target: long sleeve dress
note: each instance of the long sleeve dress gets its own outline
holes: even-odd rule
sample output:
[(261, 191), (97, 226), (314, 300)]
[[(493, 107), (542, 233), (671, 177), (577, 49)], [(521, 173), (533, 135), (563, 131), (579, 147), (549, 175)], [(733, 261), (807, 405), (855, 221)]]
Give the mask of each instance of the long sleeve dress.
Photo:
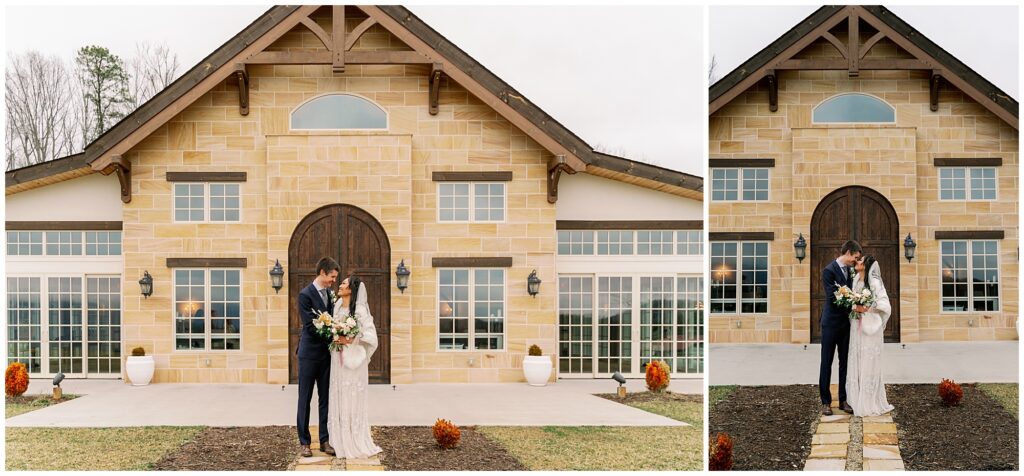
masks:
[[(365, 302), (357, 302), (356, 313), (361, 331), (360, 335), (342, 351), (331, 351), (330, 396), (328, 418), (329, 439), (331, 446), (335, 449), (337, 458), (367, 458), (383, 451), (374, 442), (371, 435), (368, 417), (368, 366), (370, 359), (378, 345), (378, 341), (373, 319)], [(348, 307), (339, 300), (335, 307), (334, 316), (348, 316)]]
[[(847, 402), (853, 409), (856, 416), (877, 416), (891, 411), (894, 407), (888, 403), (883, 378), (882, 354), (883, 348), (884, 330), (892, 310), (888, 296), (879, 274), (872, 274), (870, 289), (876, 301), (868, 311), (861, 314), (861, 319), (851, 319), (847, 382)], [(859, 275), (855, 278), (853, 290), (858, 292), (864, 288), (864, 277)], [(877, 273), (877, 264), (872, 268), (872, 273)]]

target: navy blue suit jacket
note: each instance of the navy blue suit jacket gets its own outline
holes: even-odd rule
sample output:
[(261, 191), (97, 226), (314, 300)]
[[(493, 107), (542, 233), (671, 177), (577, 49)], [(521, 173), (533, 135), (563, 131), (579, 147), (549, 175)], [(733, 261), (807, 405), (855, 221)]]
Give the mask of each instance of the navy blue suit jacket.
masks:
[(298, 297), (298, 304), (301, 323), (301, 331), (297, 354), (300, 359), (326, 359), (330, 358), (327, 339), (318, 336), (312, 322), (314, 318), (314, 311), (324, 311), (330, 314), (332, 309), (324, 305), (323, 300), (314, 285), (310, 283), (300, 293)]
[(849, 313), (851, 309), (847, 307), (841, 307), (835, 304), (835, 298), (834, 294), (839, 286), (846, 285), (852, 289), (852, 281), (847, 274), (845, 277), (842, 269), (834, 259), (822, 272), (822, 280), (825, 297), (825, 304), (822, 309), (820, 320), (822, 329), (841, 329), (844, 327), (849, 327)]

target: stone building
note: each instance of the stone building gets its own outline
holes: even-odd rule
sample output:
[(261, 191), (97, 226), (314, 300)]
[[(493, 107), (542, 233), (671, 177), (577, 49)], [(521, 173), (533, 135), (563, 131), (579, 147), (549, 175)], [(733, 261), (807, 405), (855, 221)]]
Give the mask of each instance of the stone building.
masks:
[(709, 88), (709, 143), (711, 184), (709, 210), (710, 264), (710, 342), (808, 343), (820, 341), (819, 316), (824, 301), (820, 273), (846, 239), (858, 239), (878, 260), (895, 309), (885, 332), (888, 342), (1016, 339), (1018, 304), (1018, 103), (882, 6), (824, 6)]
[[(372, 383), (521, 381), (521, 360), (534, 343), (555, 361), (553, 377), (607, 377), (616, 370), (637, 378), (648, 360), (665, 359), (679, 378), (702, 374), (702, 178), (598, 152), (403, 7), (275, 6), (166, 89), (75, 155), (6, 173), (8, 360), (27, 362), (33, 375), (120, 378), (129, 349), (142, 346), (156, 361), (155, 382), (229, 382), (284, 383), (295, 381), (298, 328), (296, 294), (313, 279), (317, 259), (330, 255), (367, 282), (381, 345), (370, 366)], [(279, 261), (284, 273), (283, 286), (275, 290), (269, 273)], [(404, 265), (411, 272), (407, 288), (399, 289), (395, 270)], [(542, 281), (535, 296), (527, 291), (532, 272)], [(143, 295), (139, 279), (152, 277), (152, 295)]]

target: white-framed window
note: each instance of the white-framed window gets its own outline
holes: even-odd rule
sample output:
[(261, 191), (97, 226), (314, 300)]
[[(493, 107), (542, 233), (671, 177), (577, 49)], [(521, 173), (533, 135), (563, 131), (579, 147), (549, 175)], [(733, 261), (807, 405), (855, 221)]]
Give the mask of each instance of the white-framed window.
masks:
[[(634, 255), (634, 231), (597, 231), (597, 255)], [(562, 253), (560, 248), (560, 254), (590, 254), (588, 253)], [(576, 240), (585, 242), (587, 240)], [(559, 232), (561, 241), (561, 232)], [(578, 248), (570, 248), (573, 250)]]
[(173, 275), (175, 320), (174, 324), (175, 350), (241, 350), (241, 269), (175, 268)]
[(118, 231), (87, 231), (85, 234), (85, 254), (90, 256), (94, 255), (99, 256), (121, 255), (122, 237), (122, 232)]
[(703, 232), (699, 230), (681, 230), (677, 232), (677, 255), (694, 255), (698, 256), (703, 254)]
[(78, 231), (48, 231), (45, 233), (46, 245), (46, 255), (57, 255), (61, 256), (76, 255), (82, 255), (82, 232)]
[(768, 313), (768, 277), (768, 242), (711, 242), (711, 295), (710, 304), (712, 313)]
[(336, 93), (331, 93), (312, 98), (295, 108), (290, 115), (290, 129), (295, 130), (384, 130), (388, 129), (388, 114), (382, 107), (366, 98), (352, 94)]
[(506, 184), (502, 182), (438, 182), (438, 222), (504, 222), (506, 215)]
[(728, 168), (718, 168), (712, 169), (712, 201), (767, 201), (769, 197), (769, 168), (763, 167), (747, 168), (732, 167)]
[(36, 256), (43, 255), (43, 232), (39, 231), (7, 231), (7, 254), (10, 256), (27, 256), (34, 255)]
[(997, 173), (995, 167), (939, 167), (939, 200), (995, 200), (997, 196)]
[(941, 295), (943, 312), (966, 312), (999, 311), (999, 287), (998, 244), (996, 240), (944, 240), (940, 242), (942, 285)]
[(594, 255), (594, 232), (589, 230), (558, 230), (558, 254), (563, 255)]
[(823, 123), (874, 123), (891, 124), (896, 123), (895, 108), (880, 98), (865, 93), (842, 93), (826, 99), (814, 107), (812, 111), (812, 123), (816, 124)]
[(590, 276), (559, 276), (559, 373), (593, 374), (594, 341), (593, 330), (594, 326), (593, 313), (594, 279)]
[(505, 270), (500, 268), (438, 268), (438, 350), (505, 350)]
[(653, 231), (637, 231), (637, 243), (636, 247), (638, 255), (668, 255), (673, 254), (674, 248), (674, 231), (662, 231), (657, 230)]
[(86, 280), (86, 308), (87, 350), (88, 374), (121, 374), (121, 292), (120, 277), (102, 276), (88, 276)]
[(199, 183), (177, 182), (173, 184), (174, 222), (241, 222), (240, 189), (240, 183)]
[(25, 364), (30, 374), (37, 374), (42, 372), (42, 366), (43, 358), (42, 354), (41, 321), (42, 308), (41, 304), (41, 280), (37, 277), (7, 277), (7, 359), (8, 365), (14, 362), (21, 362)]
[(676, 313), (676, 363), (673, 368), (676, 372), (695, 373), (703, 373), (704, 353), (703, 329), (704, 325), (702, 300), (704, 278), (700, 276), (680, 276), (677, 278), (676, 293), (677, 298)]

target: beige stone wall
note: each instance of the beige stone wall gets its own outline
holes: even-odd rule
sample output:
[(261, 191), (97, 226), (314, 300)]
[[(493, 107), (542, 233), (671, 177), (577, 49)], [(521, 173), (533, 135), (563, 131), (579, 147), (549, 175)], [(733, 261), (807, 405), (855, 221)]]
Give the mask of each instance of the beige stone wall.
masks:
[[(392, 289), (392, 382), (489, 382), (522, 380), (521, 361), (531, 343), (555, 351), (557, 341), (554, 291), (555, 207), (546, 201), (545, 165), (550, 154), (483, 103), (449, 80), (442, 81), (439, 114), (428, 114), (427, 66), (347, 66), (345, 74), (333, 75), (330, 66), (250, 66), (250, 114), (239, 116), (237, 87), (224, 83), (203, 96), (127, 154), (132, 163), (133, 199), (124, 210), (124, 278), (130, 284), (148, 270), (155, 280), (154, 295), (145, 300), (127, 285), (123, 305), (123, 330), (126, 349), (142, 345), (158, 362), (154, 382), (287, 382), (287, 294), (274, 294), (267, 273), (277, 258), (286, 266), (289, 234), (307, 213), (327, 203), (350, 203), (368, 211), (382, 223), (392, 243), (392, 268), (404, 257), (412, 272), (410, 287), (404, 294)], [(514, 266), (507, 270), (506, 351), (437, 352), (436, 273), (429, 263), (434, 256), (512, 256)], [(243, 271), (243, 351), (174, 352), (171, 279), (166, 257), (247, 257), (249, 267)], [(511, 170), (515, 180), (507, 185), (507, 222), (491, 224), (443, 224), (435, 222), (436, 196), (430, 172), (439, 170)], [(237, 224), (173, 224), (171, 184), (164, 179), (167, 171), (247, 171), (248, 177), (242, 188), (242, 222)], [(385, 133), (295, 134), (288, 130), (288, 113), (307, 99), (330, 92), (354, 93), (376, 102), (389, 113), (390, 129)], [(378, 25), (368, 30), (354, 49), (408, 49)], [(318, 49), (323, 45), (301, 26), (275, 43), (272, 49)], [(545, 283), (536, 299), (526, 295), (526, 278), (533, 268)], [(330, 32), (328, 15), (316, 20)], [(349, 31), (362, 19), (348, 17)], [(321, 174), (321, 165), (337, 172)]]
[[(851, 183), (847, 178), (838, 178), (835, 171), (842, 170), (886, 195), (900, 213), (900, 233), (912, 232), (918, 246), (914, 264), (901, 263), (901, 292), (917, 287), (917, 302), (908, 302), (905, 293), (902, 304), (901, 331), (903, 341), (1015, 339), (1014, 323), (1018, 312), (1018, 269), (1015, 251), (1018, 247), (1018, 132), (959, 91), (944, 83), (936, 113), (929, 110), (929, 71), (863, 71), (853, 79), (844, 71), (780, 71), (777, 112), (769, 112), (767, 90), (761, 85), (748, 90), (709, 117), (709, 152), (711, 158), (775, 158), (776, 166), (770, 171), (771, 202), (709, 203), (709, 231), (774, 231), (770, 260), (770, 313), (766, 315), (709, 315), (710, 342), (808, 342), (810, 312), (801, 297), (809, 293), (809, 259), (798, 265), (792, 246), (799, 232), (809, 239), (809, 214), (829, 191)], [(936, 230), (1003, 230), (1006, 238), (1000, 241), (1001, 310), (995, 313), (940, 313), (940, 262)], [(938, 157), (1000, 157), (998, 199), (990, 202), (940, 202), (938, 198), (938, 171), (932, 162)], [(825, 130), (811, 123), (811, 108), (828, 98), (842, 92), (861, 92), (876, 95), (896, 107), (897, 121), (894, 129), (875, 127), (873, 131)], [(882, 156), (873, 157), (866, 166), (858, 160), (851, 162), (851, 151), (873, 149), (883, 152), (868, 135), (886, 136), (900, 130), (912, 130), (915, 147), (914, 170), (893, 171)], [(906, 57), (894, 44), (884, 39), (869, 53), (869, 57)], [(834, 48), (820, 40), (799, 57), (837, 57)], [(899, 155), (903, 141), (888, 149)], [(835, 143), (821, 143), (822, 139), (839, 138)], [(895, 183), (910, 179), (909, 188)], [(860, 143), (854, 136), (868, 140)]]

